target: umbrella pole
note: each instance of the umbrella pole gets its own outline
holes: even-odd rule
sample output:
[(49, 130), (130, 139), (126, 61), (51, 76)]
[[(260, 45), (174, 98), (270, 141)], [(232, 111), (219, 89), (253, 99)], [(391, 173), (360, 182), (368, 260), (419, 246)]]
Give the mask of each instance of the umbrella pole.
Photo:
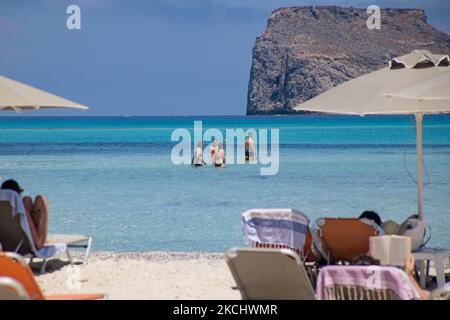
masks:
[(423, 113), (415, 113), (416, 127), (416, 142), (417, 164), (417, 185), (418, 191), (417, 195), (418, 199), (418, 215), (420, 220), (423, 220), (423, 174), (422, 163), (423, 165), (422, 156), (422, 127)]

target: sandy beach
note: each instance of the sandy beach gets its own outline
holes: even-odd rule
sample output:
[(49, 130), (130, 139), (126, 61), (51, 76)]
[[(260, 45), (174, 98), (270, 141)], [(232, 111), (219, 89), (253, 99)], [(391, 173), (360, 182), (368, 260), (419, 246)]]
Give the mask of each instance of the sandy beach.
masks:
[(188, 253), (160, 252), (126, 253), (94, 252), (86, 265), (69, 266), (67, 259), (49, 261), (47, 273), (35, 277), (46, 295), (74, 293), (107, 293), (110, 299), (240, 299), (239, 292), (231, 289), (235, 284), (221, 253)]
[[(66, 258), (62, 258), (49, 261), (47, 273), (40, 275), (36, 274), (36, 278), (45, 295), (88, 293), (107, 293), (108, 299), (119, 300), (156, 300), (160, 299), (197, 300), (233, 300), (240, 299), (240, 292), (231, 288), (236, 285), (221, 253), (207, 253), (149, 252), (123, 253), (103, 252), (93, 252), (87, 264), (77, 263), (72, 267)], [(39, 270), (40, 263), (36, 262), (32, 264), (35, 271)], [(434, 268), (430, 268), (430, 274), (435, 275)], [(450, 272), (450, 265), (446, 269), (447, 276)], [(434, 285), (426, 289), (433, 289)]]

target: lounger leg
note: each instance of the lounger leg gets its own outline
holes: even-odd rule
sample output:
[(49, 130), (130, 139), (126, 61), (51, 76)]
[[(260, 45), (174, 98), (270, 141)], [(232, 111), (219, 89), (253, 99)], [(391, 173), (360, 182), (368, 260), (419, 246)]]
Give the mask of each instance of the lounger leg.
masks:
[(425, 275), (426, 273), (426, 277), (427, 281), (429, 279), (430, 271), (431, 261), (426, 261), (426, 271)]
[(73, 260), (68, 249), (66, 251), (67, 256), (69, 260), (70, 265), (73, 265)]
[(89, 256), (92, 244), (92, 237), (89, 237), (88, 242), (85, 253), (85, 256), (83, 262), (85, 264), (87, 263)]
[(423, 288), (427, 287), (426, 286), (426, 275), (425, 271), (426, 267), (425, 268), (426, 261), (424, 260), (420, 260), (419, 264), (420, 266), (420, 270), (419, 268), (420, 274), (420, 286)]
[(40, 274), (43, 274), (45, 271), (47, 263), (47, 259), (44, 259), (42, 263), (41, 269), (40, 270)]
[(437, 287), (439, 288), (445, 285), (445, 264), (444, 259), (443, 257), (439, 255), (440, 256), (436, 256), (434, 260), (434, 264), (436, 272)]

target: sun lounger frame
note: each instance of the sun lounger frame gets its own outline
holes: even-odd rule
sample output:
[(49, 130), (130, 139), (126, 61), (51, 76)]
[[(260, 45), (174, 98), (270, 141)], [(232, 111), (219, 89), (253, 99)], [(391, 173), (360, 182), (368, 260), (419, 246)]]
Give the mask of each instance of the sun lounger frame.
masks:
[[(2, 243), (2, 250), (9, 251), (21, 254), (25, 257), (29, 258), (29, 265), (36, 258), (43, 260), (39, 273), (45, 272), (48, 260), (54, 257), (43, 257), (36, 248), (30, 234), (28, 236), (26, 231), (24, 231), (20, 221), (21, 217), (18, 215), (12, 216), (12, 208), (9, 202), (5, 201), (0, 201), (0, 212), (8, 212), (9, 221), (7, 221), (8, 229), (8, 233), (14, 235), (17, 240), (14, 244), (9, 243), (9, 247), (5, 247)], [(66, 243), (67, 247), (66, 253), (70, 264), (74, 264), (74, 262), (69, 251), (71, 249), (81, 248), (85, 249), (84, 257), (82, 262), (87, 263), (92, 246), (92, 237), (87, 235), (48, 235), (49, 240), (50, 238), (57, 236), (61, 238), (68, 237), (72, 237), (73, 240)], [(73, 238), (77, 236), (83, 238), (76, 241)], [(3, 221), (2, 225), (6, 225)], [(6, 219), (7, 218), (1, 217), (0, 218)]]
[(25, 289), (19, 282), (12, 278), (8, 277), (0, 277), (0, 300), (29, 300), (29, 297)]
[[(0, 273), (4, 278), (8, 278), (18, 283), (25, 291), (25, 296), (21, 297), (23, 299), (66, 300), (108, 300), (108, 294), (64, 294), (45, 296), (41, 290), (30, 267), (22, 256), (16, 253), (10, 252), (0, 252), (0, 258), (2, 260), (2, 267), (5, 261), (2, 259), (6, 259), (12, 262), (16, 262), (19, 269), (15, 272), (11, 273), (11, 266), (10, 264), (5, 267), (6, 271)], [(0, 271), (3, 271), (1, 267)], [(12, 283), (11, 281), (6, 283)], [(20, 287), (16, 286), (20, 289)]]
[[(91, 236), (86, 236), (85, 235), (86, 239), (80, 241), (72, 244), (67, 243), (67, 248), (65, 252), (71, 265), (74, 265), (75, 263), (70, 253), (69, 249), (78, 249), (80, 248), (85, 250), (84, 256), (82, 260), (82, 264), (86, 264), (90, 255), (90, 253), (92, 246), (92, 240), (93, 240)], [(46, 267), (47, 263), (50, 258), (46, 258), (39, 255), (33, 254), (31, 253), (27, 255), (24, 255), (28, 257), (30, 266), (34, 259), (38, 258), (43, 260), (40, 272), (41, 273), (45, 272)], [(50, 233), (49, 237), (53, 236)]]
[[(315, 300), (315, 293), (309, 277), (299, 256), (293, 251), (289, 249), (244, 248), (233, 248), (225, 252), (225, 259), (234, 278), (237, 286), (236, 288), (240, 291), (242, 299), (262, 299), (266, 300), (289, 299), (296, 299)], [(276, 284), (275, 289), (269, 285), (265, 285), (259, 286), (255, 279), (259, 278), (274, 282), (276, 276), (275, 272), (281, 270), (276, 267), (280, 267), (291, 272), (295, 271), (295, 276), (290, 278), (294, 281), (301, 281), (299, 287), (286, 288), (286, 291), (281, 292), (280, 285)], [(253, 270), (255, 274), (259, 274), (249, 281), (251, 283), (248, 288), (243, 284), (247, 281), (241, 277), (246, 273), (253, 273)], [(240, 266), (239, 257), (257, 259), (250, 264), (244, 260)], [(286, 273), (280, 272), (278, 280), (287, 283)], [(267, 263), (277, 264), (277, 257), (280, 265), (270, 268)], [(267, 270), (275, 271), (272, 276)], [(248, 267), (256, 267), (250, 271)], [(257, 261), (258, 256), (262, 258)], [(262, 271), (265, 266), (267, 269)]]

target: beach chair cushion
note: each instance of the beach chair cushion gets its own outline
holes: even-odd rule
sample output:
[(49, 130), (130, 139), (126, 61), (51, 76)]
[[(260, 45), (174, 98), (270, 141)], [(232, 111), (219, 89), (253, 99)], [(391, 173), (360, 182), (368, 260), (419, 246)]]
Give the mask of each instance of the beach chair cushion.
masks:
[(256, 299), (275, 300), (281, 300), (285, 299), (296, 300), (311, 300), (315, 299), (314, 291), (305, 269), (298, 255), (290, 249), (267, 249), (247, 248), (245, 249), (231, 249), (224, 254), (228, 265), (232, 273), (238, 288), (241, 292), (242, 298), (252, 300)]
[(313, 236), (314, 242), (319, 252), (321, 252), (324, 258), (330, 262), (345, 261), (350, 261), (357, 256), (369, 254), (369, 241), (370, 237), (375, 236), (379, 234), (378, 230), (374, 226), (364, 222), (359, 219), (349, 218), (321, 218), (316, 221)]

